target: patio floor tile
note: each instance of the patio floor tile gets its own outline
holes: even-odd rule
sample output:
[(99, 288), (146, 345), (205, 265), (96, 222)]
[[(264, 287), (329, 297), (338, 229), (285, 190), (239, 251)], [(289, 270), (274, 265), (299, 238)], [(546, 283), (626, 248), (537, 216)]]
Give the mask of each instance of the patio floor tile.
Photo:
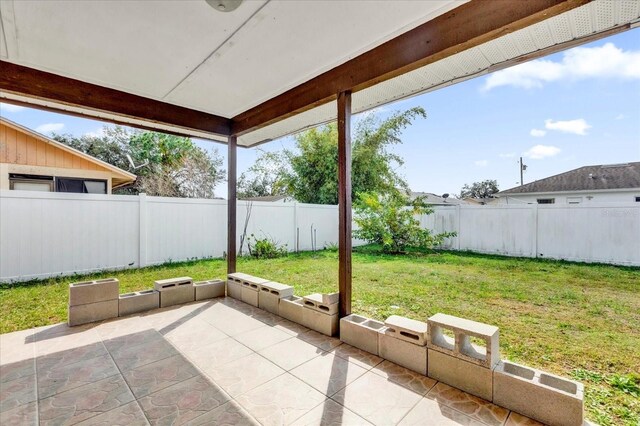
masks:
[(329, 352), (338, 346), (342, 344), (342, 343), (339, 339), (327, 336), (312, 330), (307, 329), (297, 335), (298, 338), (303, 340), (316, 346), (325, 351)]
[(31, 330), (26, 330), (0, 335), (0, 357), (0, 365), (11, 364), (30, 359), (35, 358), (35, 341), (33, 336), (34, 330), (30, 329)]
[(432, 389), (437, 382), (430, 378), (400, 366), (389, 361), (385, 360), (372, 369), (372, 372), (401, 385), (419, 394), (424, 395)]
[(376, 425), (395, 425), (415, 406), (422, 396), (371, 372), (368, 372), (362, 376), (332, 397), (336, 401), (372, 423)]
[(187, 423), (190, 426), (220, 425), (231, 426), (259, 426), (259, 423), (236, 402), (234, 401), (229, 401), (221, 406)]
[(36, 400), (37, 399), (36, 390), (36, 375), (31, 375), (18, 378), (14, 380), (2, 383), (0, 383), (0, 411), (7, 411), (19, 406), (27, 404)]
[(181, 349), (182, 353), (199, 368), (207, 374), (212, 368), (218, 368), (226, 364), (237, 360), (252, 354), (253, 352), (248, 348), (235, 340), (228, 337), (224, 339), (199, 347), (195, 346), (188, 349)]
[(332, 354), (326, 354), (317, 357), (291, 370), (290, 373), (302, 380), (327, 396), (331, 396), (367, 372), (367, 370), (353, 363)]
[(110, 377), (119, 373), (110, 355), (106, 354), (101, 356), (70, 364), (58, 364), (53, 367), (42, 369), (38, 367), (37, 383), (38, 385), (38, 399), (42, 399), (82, 386), (96, 382), (105, 378)]
[(371, 426), (372, 424), (364, 419), (331, 399), (327, 399), (321, 404), (310, 411), (302, 417), (294, 422), (292, 426)]
[(107, 350), (102, 342), (98, 342), (72, 349), (43, 356), (37, 357), (37, 368), (39, 373), (52, 369), (59, 368), (63, 366), (87, 360), (101, 356), (107, 355)]
[(40, 333), (35, 333), (36, 341), (36, 356), (41, 357), (52, 354), (69, 351), (69, 350), (79, 348), (101, 342), (102, 339), (95, 329), (91, 328), (83, 328), (81, 325), (79, 330), (75, 330), (76, 327), (70, 327), (64, 325), (56, 329), (54, 334), (54, 329), (44, 330)]
[[(504, 426), (544, 426), (543, 424), (534, 420), (514, 412), (511, 412)], [(585, 421), (585, 426), (587, 423)]]
[(366, 369), (370, 369), (383, 361), (383, 359), (377, 356), (352, 346), (347, 344), (343, 343), (330, 352), (334, 354)]
[(238, 335), (233, 338), (254, 351), (259, 351), (288, 339), (292, 338), (291, 335), (279, 330), (273, 328), (269, 326), (265, 326), (260, 328), (244, 333)]
[(124, 373), (125, 380), (136, 398), (140, 398), (148, 395), (183, 381), (199, 375), (197, 369), (181, 355), (174, 355), (174, 356), (152, 363), (139, 367)]
[(284, 370), (259, 355), (254, 353), (254, 354), (247, 356), (219, 367), (214, 367), (206, 373), (212, 378), (214, 382), (220, 386), (233, 397), (237, 396), (265, 383), (284, 373)]
[(311, 344), (297, 338), (291, 338), (262, 350), (259, 353), (266, 358), (280, 367), (288, 371), (318, 356), (326, 353), (326, 352)]
[(163, 340), (163, 337), (160, 333), (153, 329), (148, 329), (141, 331), (136, 331), (116, 337), (104, 340), (104, 345), (109, 352), (113, 354), (135, 346)]
[(25, 360), (0, 365), (0, 383), (11, 381), (27, 376), (35, 374), (35, 358), (23, 359)]
[(86, 385), (39, 401), (39, 417), (41, 425), (74, 424), (117, 408), (134, 400), (133, 396), (121, 375), (116, 375), (92, 384)]
[(26, 426), (37, 425), (37, 404), (35, 401), (30, 403), (19, 406), (7, 411), (0, 412), (0, 424), (4, 426)]
[(398, 425), (405, 426), (420, 426), (429, 424), (431, 425), (454, 426), (460, 425), (471, 426), (485, 426), (483, 423), (459, 412), (445, 405), (442, 405), (435, 401), (427, 398), (422, 398), (418, 403), (402, 420)]
[(143, 426), (150, 425), (136, 400), (107, 412), (96, 416), (77, 424), (80, 426)]
[(195, 347), (203, 346), (221, 340), (228, 338), (226, 334), (212, 326), (208, 323), (200, 319), (193, 319), (180, 325), (166, 333), (164, 337), (170, 341), (179, 349), (187, 351)]
[(263, 425), (289, 425), (326, 399), (325, 396), (305, 383), (288, 373), (286, 373), (236, 398), (237, 402), (251, 414)]
[(509, 411), (482, 399), (466, 393), (460, 390), (439, 382), (429, 392), (426, 397), (434, 400), (441, 404), (446, 405), (486, 424), (491, 425), (502, 425), (507, 418)]
[(160, 339), (146, 343), (142, 345), (126, 346), (110, 352), (120, 371), (125, 372), (144, 365), (178, 354), (177, 350), (169, 343), (165, 340), (161, 338)]
[(139, 402), (151, 425), (177, 425), (184, 424), (216, 408), (229, 401), (228, 395), (211, 383), (204, 377), (199, 375), (140, 399)]

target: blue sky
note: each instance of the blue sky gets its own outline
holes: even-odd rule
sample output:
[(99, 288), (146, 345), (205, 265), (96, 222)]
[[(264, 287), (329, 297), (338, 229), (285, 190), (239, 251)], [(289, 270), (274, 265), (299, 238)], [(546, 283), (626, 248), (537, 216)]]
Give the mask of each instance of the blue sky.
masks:
[[(640, 161), (640, 29), (636, 29), (564, 52), (383, 107), (375, 111), (382, 119), (395, 111), (417, 106), (425, 108), (428, 118), (417, 121), (402, 134), (403, 144), (392, 149), (406, 160), (399, 172), (406, 178), (413, 190), (437, 193), (458, 193), (463, 184), (486, 179), (496, 179), (501, 189), (513, 188), (519, 181), (518, 159), (522, 155), (528, 167), (524, 179), (525, 183), (586, 165)], [(0, 112), (3, 116), (46, 134), (52, 131), (77, 135), (99, 131), (104, 124), (100, 122), (25, 108), (1, 105)], [(257, 149), (239, 149), (238, 163), (240, 173), (251, 165), (259, 153)], [(293, 146), (293, 140), (289, 137), (264, 145), (260, 149), (271, 151)], [(226, 146), (202, 141), (201, 146), (215, 148), (226, 158)], [(220, 187), (217, 195), (224, 195), (225, 189)]]

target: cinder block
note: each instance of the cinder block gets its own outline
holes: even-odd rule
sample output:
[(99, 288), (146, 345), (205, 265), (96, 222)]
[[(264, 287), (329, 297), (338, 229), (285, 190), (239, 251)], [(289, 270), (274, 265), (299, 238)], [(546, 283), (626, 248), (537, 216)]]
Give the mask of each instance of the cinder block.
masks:
[(259, 295), (260, 289), (259, 285), (255, 284), (251, 284), (243, 280), (242, 289), (242, 301), (253, 306), (258, 307), (259, 305)]
[(311, 329), (328, 336), (333, 336), (337, 334), (338, 330), (338, 313), (330, 315), (305, 306), (303, 309), (303, 325)]
[(191, 302), (195, 300), (195, 294), (193, 286), (193, 280), (189, 277), (180, 277), (171, 279), (159, 280), (154, 282), (155, 289), (160, 292), (160, 307), (166, 307)]
[(260, 308), (277, 315), (279, 314), (279, 302), (281, 298), (292, 296), (294, 291), (293, 287), (275, 282), (269, 282), (260, 286), (260, 291), (258, 303)]
[(428, 362), (427, 347), (414, 344), (408, 341), (397, 338), (395, 333), (387, 333), (387, 327), (383, 327), (378, 333), (378, 355), (383, 358), (416, 372), (421, 374), (426, 375)]
[(207, 281), (203, 281), (194, 283), (195, 295), (195, 301), (210, 299), (225, 296), (225, 282), (221, 280), (211, 280)]
[(227, 296), (238, 300), (242, 300), (242, 286), (241, 282), (239, 282), (233, 279), (228, 279), (227, 282)]
[(306, 296), (303, 296), (304, 303), (305, 307), (309, 308), (328, 315), (333, 315), (338, 313), (338, 303), (331, 304), (327, 304), (323, 303), (323, 295), (318, 293), (317, 293)]
[(178, 278), (173, 278), (161, 280), (154, 281), (154, 289), (161, 292), (167, 290), (171, 290), (177, 287), (184, 286), (188, 286), (193, 284), (193, 281), (191, 277), (176, 277)]
[(303, 298), (293, 295), (280, 299), (279, 306), (278, 315), (295, 323), (303, 325), (303, 312), (304, 308), (303, 303)]
[(583, 424), (584, 387), (581, 383), (559, 377), (534, 369), (506, 361), (500, 361), (493, 372), (493, 403), (517, 412), (546, 424), (562, 426), (578, 426)]
[(114, 278), (100, 280), (74, 283), (69, 285), (69, 306), (74, 306), (111, 300), (117, 300), (119, 293), (119, 281)]
[(253, 276), (248, 274), (236, 272), (237, 273), (228, 274), (228, 278), (234, 279), (236, 281), (242, 283), (255, 284), (259, 285), (264, 284), (269, 282), (269, 280)]
[[(499, 347), (499, 331), (498, 327), (448, 315), (439, 313), (428, 319), (429, 329), (428, 347), (479, 365), (492, 370), (500, 360)], [(471, 343), (472, 337), (485, 341), (485, 347), (481, 347)], [(454, 341), (443, 334), (442, 329), (451, 330), (455, 336)]]
[(124, 316), (149, 310), (156, 309), (160, 306), (159, 292), (153, 289), (138, 292), (123, 294), (119, 295), (118, 306), (119, 316)]
[(427, 339), (427, 323), (411, 319), (396, 315), (392, 315), (386, 319), (384, 323), (389, 329), (385, 333), (394, 335), (396, 338), (410, 342), (420, 346), (425, 346)]
[(118, 317), (118, 299), (116, 299), (92, 303), (73, 306), (69, 306), (68, 313), (68, 322), (69, 326), (74, 326), (103, 320)]
[(340, 319), (340, 340), (348, 344), (378, 356), (378, 331), (384, 328), (384, 323), (353, 314)]
[(339, 292), (335, 292), (337, 293), (323, 294), (322, 295), (322, 303), (327, 305), (338, 304), (339, 302)]
[(489, 401), (492, 401), (493, 385), (493, 377), (492, 370), (474, 363), (469, 362), (452, 355), (444, 353), (440, 351), (428, 349), (428, 376), (434, 379)]

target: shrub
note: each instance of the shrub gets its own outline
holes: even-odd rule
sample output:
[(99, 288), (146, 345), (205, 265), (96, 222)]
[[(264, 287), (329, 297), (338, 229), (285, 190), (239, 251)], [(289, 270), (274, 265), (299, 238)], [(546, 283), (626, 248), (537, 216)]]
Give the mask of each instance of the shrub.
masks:
[(248, 239), (248, 247), (250, 255), (255, 258), (262, 259), (267, 259), (285, 256), (288, 254), (287, 245), (281, 245), (272, 239), (265, 236), (264, 238), (258, 238), (253, 234), (251, 234)]
[(432, 209), (424, 202), (422, 198), (418, 198), (412, 201), (405, 194), (397, 194), (382, 197), (374, 193), (362, 193), (355, 205), (355, 221), (359, 228), (354, 232), (354, 236), (367, 242), (381, 245), (384, 252), (399, 253), (410, 247), (412, 248), (429, 249), (441, 244), (445, 238), (456, 236), (454, 232), (432, 234), (430, 230), (421, 228), (418, 216), (434, 213)]

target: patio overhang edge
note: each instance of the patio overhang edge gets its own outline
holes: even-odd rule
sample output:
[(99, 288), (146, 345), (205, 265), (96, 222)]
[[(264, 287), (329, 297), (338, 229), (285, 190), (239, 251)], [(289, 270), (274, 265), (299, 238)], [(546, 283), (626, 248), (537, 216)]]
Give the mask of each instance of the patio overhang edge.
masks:
[[(354, 93), (494, 39), (587, 4), (593, 0), (510, 0), (494, 1), (472, 0), (409, 31), (257, 106), (232, 118), (232, 133), (238, 137), (328, 102), (335, 101), (339, 93), (348, 92)], [(538, 55), (528, 55), (527, 60), (552, 53), (547, 48)], [(566, 46), (557, 44), (555, 51), (564, 50)]]

